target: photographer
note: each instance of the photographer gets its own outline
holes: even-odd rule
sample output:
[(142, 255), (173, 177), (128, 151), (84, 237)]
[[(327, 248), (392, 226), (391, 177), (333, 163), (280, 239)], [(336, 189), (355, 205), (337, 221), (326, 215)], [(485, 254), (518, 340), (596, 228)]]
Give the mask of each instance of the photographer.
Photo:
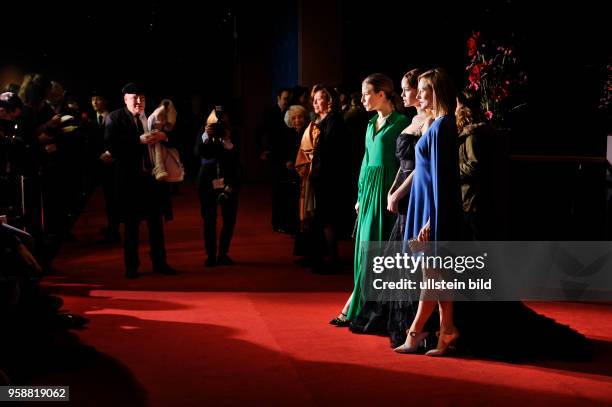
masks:
[(0, 202), (0, 213), (5, 214), (14, 215), (14, 208), (18, 208), (18, 176), (20, 175), (19, 168), (20, 162), (24, 160), (24, 152), (25, 146), (22, 139), (18, 136), (16, 121), (21, 114), (23, 108), (23, 104), (17, 94), (10, 92), (0, 93), (0, 188), (3, 192)]
[[(230, 265), (234, 262), (227, 256), (236, 220), (238, 201), (238, 189), (239, 157), (237, 148), (232, 140), (228, 115), (221, 106), (217, 106), (208, 117), (204, 133), (198, 137), (195, 149), (196, 156), (200, 157), (201, 163), (198, 179), (198, 187), (204, 231), (204, 240), (207, 257), (204, 266), (209, 267), (217, 265)], [(216, 235), (217, 204), (221, 205), (223, 222), (218, 245)]]

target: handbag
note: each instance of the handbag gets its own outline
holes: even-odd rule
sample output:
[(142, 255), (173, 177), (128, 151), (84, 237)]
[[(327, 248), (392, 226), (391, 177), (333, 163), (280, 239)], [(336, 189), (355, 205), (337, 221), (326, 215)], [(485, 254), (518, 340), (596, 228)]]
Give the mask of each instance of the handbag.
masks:
[(151, 147), (154, 166), (152, 173), (158, 181), (173, 182), (179, 182), (183, 181), (185, 173), (183, 164), (182, 163), (177, 149), (164, 146), (162, 143), (157, 143)]
[(165, 158), (166, 172), (168, 172), (168, 176), (163, 181), (170, 182), (179, 182), (183, 181), (185, 173), (183, 164), (182, 164), (177, 148), (170, 148), (164, 147), (166, 150)]

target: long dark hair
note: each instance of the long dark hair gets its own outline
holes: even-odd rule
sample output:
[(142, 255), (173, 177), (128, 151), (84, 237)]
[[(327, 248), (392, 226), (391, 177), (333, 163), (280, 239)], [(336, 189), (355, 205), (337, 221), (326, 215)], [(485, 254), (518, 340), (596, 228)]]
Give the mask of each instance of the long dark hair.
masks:
[(383, 91), (386, 97), (389, 101), (393, 103), (395, 93), (394, 88), (393, 81), (387, 76), (381, 73), (374, 73), (365, 78), (363, 81), (364, 84), (370, 84), (375, 92)]
[(394, 109), (397, 110), (401, 109), (402, 103), (401, 97), (394, 91), (394, 86), (393, 82), (389, 77), (384, 74), (380, 73), (375, 73), (370, 75), (363, 80), (363, 84), (370, 84), (375, 92), (383, 91), (387, 100), (389, 101)]
[(418, 89), (418, 79), (420, 75), (426, 71), (425, 69), (417, 68), (409, 71), (405, 73), (403, 77), (407, 82), (410, 87), (414, 89)]
[(20, 98), (25, 105), (37, 110), (41, 107), (41, 105), (45, 100), (52, 86), (51, 81), (45, 76), (41, 74), (36, 74), (27, 74), (20, 88), (19, 95)]

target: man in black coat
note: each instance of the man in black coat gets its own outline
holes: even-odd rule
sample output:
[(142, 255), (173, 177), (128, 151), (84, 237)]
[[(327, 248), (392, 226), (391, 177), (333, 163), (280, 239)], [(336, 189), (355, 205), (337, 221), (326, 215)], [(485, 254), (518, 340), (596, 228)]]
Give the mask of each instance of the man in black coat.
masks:
[(125, 224), (124, 247), (124, 258), (127, 278), (138, 277), (139, 258), (138, 253), (139, 237), (139, 226), (142, 219), (147, 222), (149, 236), (150, 252), (154, 272), (165, 274), (173, 274), (177, 272), (167, 264), (164, 237), (163, 218), (171, 219), (171, 193), (168, 183), (156, 181), (151, 172), (153, 167), (149, 153), (149, 145), (160, 142), (168, 143), (168, 136), (162, 131), (149, 132), (145, 112), (145, 98), (143, 90), (131, 82), (122, 89), (126, 106), (109, 114), (105, 123), (105, 138), (106, 148), (116, 162), (116, 178), (117, 208), (120, 221)]
[(104, 229), (104, 236), (100, 243), (116, 243), (120, 242), (119, 223), (117, 216), (115, 190), (115, 163), (110, 153), (106, 149), (104, 141), (105, 123), (106, 118), (109, 114), (106, 97), (100, 91), (93, 91), (91, 98), (91, 104), (94, 114), (90, 117), (87, 124), (88, 144), (88, 163), (92, 178), (101, 185), (105, 203), (107, 225)]
[(276, 104), (264, 112), (264, 119), (262, 124), (257, 133), (256, 147), (261, 159), (270, 163), (272, 174), (272, 224), (273, 230), (280, 232), (287, 232), (287, 228), (283, 220), (286, 209), (281, 181), (286, 172), (284, 167), (279, 167), (273, 164), (279, 159), (275, 155), (278, 151), (280, 142), (282, 145), (287, 134), (287, 126), (284, 120), (286, 111), (289, 107), (289, 100), (291, 97), (291, 93), (290, 89), (283, 88), (278, 91), (276, 99)]

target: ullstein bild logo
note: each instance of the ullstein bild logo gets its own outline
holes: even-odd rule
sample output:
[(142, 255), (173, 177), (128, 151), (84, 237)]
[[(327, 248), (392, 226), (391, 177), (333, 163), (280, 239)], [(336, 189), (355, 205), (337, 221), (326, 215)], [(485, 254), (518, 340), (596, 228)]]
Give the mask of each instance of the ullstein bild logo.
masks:
[(439, 281), (429, 278), (424, 281), (418, 282), (418, 287), (416, 281), (409, 280), (405, 278), (395, 282), (394, 281), (388, 282), (381, 279), (375, 279), (373, 282), (373, 289), (382, 290), (388, 289), (392, 290), (401, 289), (416, 290), (417, 288), (421, 290), (463, 290), (467, 289), (474, 290), (492, 290), (492, 279), (470, 279), (466, 282), (455, 279), (452, 281), (447, 281), (443, 280)]

